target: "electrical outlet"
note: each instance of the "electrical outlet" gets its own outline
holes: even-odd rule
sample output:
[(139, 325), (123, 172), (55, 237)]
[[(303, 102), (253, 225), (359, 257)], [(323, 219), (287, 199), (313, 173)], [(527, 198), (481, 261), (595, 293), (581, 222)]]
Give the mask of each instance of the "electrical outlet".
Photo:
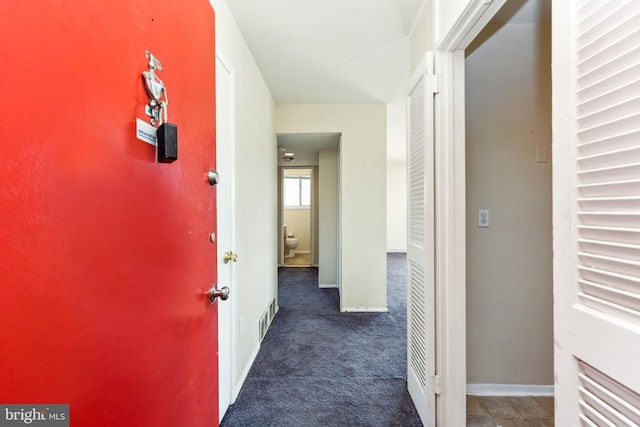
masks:
[(489, 227), (489, 210), (487, 209), (479, 209), (478, 211), (477, 224), (478, 227), (486, 228)]

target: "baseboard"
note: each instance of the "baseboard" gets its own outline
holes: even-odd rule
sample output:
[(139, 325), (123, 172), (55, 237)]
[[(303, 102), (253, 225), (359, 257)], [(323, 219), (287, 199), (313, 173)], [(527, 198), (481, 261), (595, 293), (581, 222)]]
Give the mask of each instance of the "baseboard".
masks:
[(328, 288), (336, 288), (338, 287), (337, 284), (319, 284), (318, 287), (321, 288), (325, 289)]
[(240, 392), (243, 385), (254, 362), (259, 352), (260, 348), (260, 344), (259, 342), (251, 355), (248, 362), (245, 367), (243, 371), (239, 381), (234, 388), (233, 394), (232, 394), (230, 403), (233, 404), (236, 400), (236, 399)]
[(361, 307), (357, 308), (353, 307), (341, 307), (341, 312), (388, 312), (388, 308), (386, 307)]
[(387, 253), (390, 254), (405, 254), (407, 253), (406, 249), (402, 250), (387, 250)]
[(517, 384), (467, 384), (467, 394), (481, 396), (554, 396), (554, 385), (539, 385)]

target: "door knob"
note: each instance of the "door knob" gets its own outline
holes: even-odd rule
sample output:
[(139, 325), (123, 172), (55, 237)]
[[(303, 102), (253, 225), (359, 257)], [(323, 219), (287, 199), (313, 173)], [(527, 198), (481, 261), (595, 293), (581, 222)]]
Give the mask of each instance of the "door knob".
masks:
[(211, 303), (215, 302), (216, 299), (219, 298), (224, 301), (225, 299), (226, 301), (229, 297), (229, 289), (226, 285), (220, 289), (218, 289), (217, 285), (213, 284), (209, 290), (208, 294)]
[(207, 173), (207, 180), (210, 185), (213, 186), (219, 183), (220, 177), (218, 172), (213, 170), (209, 170)]
[(237, 262), (237, 254), (234, 253), (230, 251), (226, 252), (225, 251), (223, 258), (225, 264), (229, 263), (229, 261)]

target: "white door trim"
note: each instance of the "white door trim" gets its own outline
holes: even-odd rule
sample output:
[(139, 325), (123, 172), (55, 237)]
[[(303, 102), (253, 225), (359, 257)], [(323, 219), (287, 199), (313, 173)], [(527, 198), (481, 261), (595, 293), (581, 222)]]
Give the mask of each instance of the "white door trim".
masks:
[(436, 43), (437, 50), (444, 51), (453, 51), (466, 49), (469, 45), (486, 25), (508, 0), (471, 0), (447, 35)]
[(466, 195), (465, 128), (465, 60), (464, 51), (507, 0), (471, 0), (448, 34), (436, 42), (435, 69), (438, 80), (438, 92), (435, 103), (435, 191), (436, 219), (435, 223), (436, 257), (436, 372), (442, 380), (442, 393), (436, 398), (436, 409), (437, 425), (456, 426), (466, 426), (466, 222), (465, 199)]
[[(217, 141), (216, 148), (216, 156), (217, 170), (222, 172), (221, 181), (222, 185), (228, 185), (225, 200), (217, 199), (218, 204), (223, 203), (227, 205), (228, 219), (228, 224), (224, 224), (224, 230), (218, 222), (217, 239), (225, 241), (226, 248), (217, 243), (219, 276), (222, 265), (221, 261), (224, 251), (231, 250), (235, 251), (235, 179), (234, 175), (235, 151), (235, 118), (234, 83), (235, 75), (232, 68), (220, 52), (216, 52), (216, 64), (221, 64), (225, 69), (229, 77), (228, 83), (229, 87), (228, 112), (228, 141)], [(236, 299), (233, 270), (229, 275), (229, 283), (222, 286), (229, 286), (231, 290), (230, 297), (226, 302), (218, 301), (219, 306), (219, 326), (221, 313), (227, 316), (228, 328), (226, 342), (229, 347), (226, 352), (224, 366), (219, 361), (219, 378), (221, 369), (228, 370), (230, 377), (228, 390), (223, 390), (219, 384), (220, 400), (224, 392), (227, 397), (228, 403), (232, 404), (236, 399), (239, 389), (236, 385), (235, 341), (236, 331)], [(226, 144), (223, 156), (219, 156), (222, 143)], [(221, 406), (220, 421), (224, 414)], [(216, 79), (219, 74), (220, 70), (216, 70)], [(225, 267), (233, 269), (233, 264)], [(223, 349), (218, 349), (219, 356)], [(221, 234), (225, 233), (224, 240)], [(215, 114), (219, 117), (219, 111)]]
[(435, 107), (435, 185), (436, 305), (436, 372), (442, 379), (442, 393), (436, 400), (437, 425), (466, 426), (466, 237), (465, 186), (464, 91), (464, 51), (450, 52), (436, 52), (436, 70), (439, 92), (436, 96)]

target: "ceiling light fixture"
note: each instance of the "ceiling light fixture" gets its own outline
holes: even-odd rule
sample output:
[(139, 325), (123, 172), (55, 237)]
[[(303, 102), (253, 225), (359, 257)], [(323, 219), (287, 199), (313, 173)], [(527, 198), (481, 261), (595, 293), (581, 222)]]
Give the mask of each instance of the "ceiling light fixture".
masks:
[(283, 161), (286, 163), (293, 163), (294, 161), (295, 154), (291, 152), (285, 152), (283, 155)]

